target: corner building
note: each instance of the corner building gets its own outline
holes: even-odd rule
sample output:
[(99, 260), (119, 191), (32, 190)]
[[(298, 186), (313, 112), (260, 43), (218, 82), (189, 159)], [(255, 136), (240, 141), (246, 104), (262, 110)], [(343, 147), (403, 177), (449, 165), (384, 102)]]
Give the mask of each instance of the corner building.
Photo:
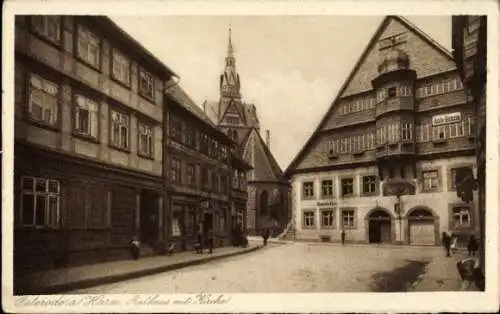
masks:
[(129, 257), (128, 243), (134, 235), (143, 242), (153, 246), (161, 245), (162, 235), (164, 198), (163, 185), (163, 86), (175, 74), (108, 18), (103, 16), (15, 16), (15, 105), (14, 218), (14, 274), (27, 271), (106, 261)]
[(441, 231), (458, 234), (459, 244), (464, 245), (470, 232), (478, 233), (478, 218), (477, 201), (467, 204), (457, 197), (455, 189), (455, 168), (470, 167), (476, 172), (474, 116), (471, 101), (466, 94), (451, 54), (423, 32), (402, 17), (389, 16), (384, 19), (322, 120), (313, 134), (286, 171), (292, 185), (292, 216), (294, 228), (292, 235), (297, 239), (332, 241), (340, 241), (342, 228), (346, 231), (346, 242), (407, 244), (414, 245), (439, 245)]

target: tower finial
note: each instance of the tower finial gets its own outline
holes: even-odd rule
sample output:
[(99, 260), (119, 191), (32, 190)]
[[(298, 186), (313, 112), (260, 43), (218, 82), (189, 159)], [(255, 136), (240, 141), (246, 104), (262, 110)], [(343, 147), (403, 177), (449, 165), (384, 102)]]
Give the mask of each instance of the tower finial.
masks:
[(229, 22), (229, 32), (228, 49), (228, 57), (232, 57), (233, 55), (234, 50), (233, 50), (231, 38), (231, 25)]

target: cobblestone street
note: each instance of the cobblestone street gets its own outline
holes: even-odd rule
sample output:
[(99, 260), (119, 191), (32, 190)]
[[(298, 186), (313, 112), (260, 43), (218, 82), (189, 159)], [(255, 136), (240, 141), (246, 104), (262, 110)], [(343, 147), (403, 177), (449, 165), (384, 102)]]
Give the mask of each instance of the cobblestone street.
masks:
[(326, 244), (295, 243), (287, 245), (271, 244), (260, 251), (201, 265), (132, 280), (81, 290), (68, 292), (72, 294), (87, 293), (193, 293), (203, 292), (238, 293), (327, 292), (381, 292), (404, 291), (417, 277), (423, 270), (426, 264), (444, 252), (438, 247), (418, 247), (370, 246), (360, 245), (346, 246)]

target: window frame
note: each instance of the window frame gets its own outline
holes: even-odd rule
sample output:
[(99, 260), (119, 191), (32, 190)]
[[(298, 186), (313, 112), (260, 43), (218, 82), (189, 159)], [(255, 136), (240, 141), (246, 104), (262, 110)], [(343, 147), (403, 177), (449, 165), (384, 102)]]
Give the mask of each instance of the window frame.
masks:
[[(59, 15), (31, 15), (30, 18), (30, 30), (39, 37), (45, 41), (51, 44), (56, 46), (56, 47), (61, 49), (63, 37), (62, 39), (64, 25), (63, 22), (63, 16)], [(49, 19), (56, 19), (58, 20), (56, 24), (57, 28), (56, 35), (57, 33), (57, 38), (52, 38), (48, 33), (49, 23)], [(38, 18), (42, 19), (43, 29), (38, 28), (35, 21)]]
[[(342, 207), (339, 209), (340, 213), (340, 227), (341, 229), (350, 230), (357, 229), (357, 208), (351, 207)], [(352, 225), (346, 225), (344, 222), (344, 213), (348, 213), (346, 212), (352, 212)]]
[[(191, 162), (187, 162), (186, 167), (186, 183), (188, 186), (195, 187), (196, 185), (196, 164)], [(192, 173), (191, 175), (191, 171), (192, 169)]]
[[(355, 196), (354, 179), (353, 175), (349, 177), (341, 177), (340, 180), (340, 193), (342, 198), (346, 198), (353, 197)], [(351, 189), (351, 193), (345, 194), (344, 191), (344, 181), (347, 181), (345, 180), (349, 180), (351, 181), (350, 185)]]
[[(132, 73), (131, 74), (132, 65), (131, 58), (128, 57), (116, 47), (112, 47), (111, 49), (110, 58), (110, 70), (111, 78), (116, 82), (120, 84), (129, 89), (130, 89), (131, 85), (131, 81)], [(123, 79), (117, 76), (114, 70), (115, 59), (115, 55), (123, 59), (120, 61), (127, 61), (128, 65), (129, 66), (124, 66), (124, 64), (119, 65), (121, 66), (120, 72), (121, 70), (122, 72), (125, 68), (128, 72), (128, 78), (126, 81)]]
[[(332, 179), (322, 179), (321, 182), (321, 197), (324, 198), (333, 198), (334, 196), (334, 180)], [(325, 183), (329, 183), (328, 182), (330, 183), (329, 187), (327, 184), (326, 188), (332, 193), (326, 193), (325, 195)]]
[[(76, 26), (75, 47), (74, 47), (76, 58), (86, 64), (99, 71), (101, 71), (102, 59), (102, 41), (101, 37), (94, 32), (87, 26), (77, 22)], [(97, 38), (97, 42), (94, 42), (96, 49), (97, 47), (96, 58), (96, 63), (94, 63), (88, 58), (88, 54), (91, 48), (92, 40)], [(83, 55), (81, 51), (80, 52), (80, 47), (81, 31), (87, 33), (87, 38), (84, 38), (84, 42), (86, 43), (86, 47), (87, 57)]]
[(303, 199), (312, 199), (315, 197), (314, 188), (314, 181), (306, 181), (302, 182), (302, 195)]
[[(305, 229), (315, 229), (316, 227), (316, 210), (312, 209), (303, 209), (302, 212), (302, 228)], [(312, 214), (307, 216), (310, 216), (306, 218), (306, 214)], [(308, 222), (313, 222), (310, 224), (308, 224)]]
[[(450, 204), (450, 221), (449, 219), (451, 229), (454, 230), (468, 230), (473, 228), (473, 207), (467, 204)], [(467, 212), (467, 216), (468, 222), (467, 224), (460, 223), (459, 225), (455, 224), (455, 209), (459, 209), (464, 210), (464, 208)], [(460, 216), (460, 221), (462, 220), (463, 216), (461, 213), (458, 213), (458, 216)]]
[[(379, 190), (378, 185), (378, 176), (374, 174), (366, 174), (361, 176), (361, 192), (361, 196), (373, 196), (377, 195)], [(365, 187), (366, 183), (369, 186), (373, 185), (373, 190), (367, 191), (366, 192)], [(364, 182), (366, 178), (373, 178), (373, 183), (372, 181), (368, 182)]]
[[(18, 225), (24, 228), (39, 229), (59, 229), (61, 225), (61, 212), (62, 192), (61, 181), (58, 179), (49, 178), (44, 176), (26, 176), (22, 175), (20, 179), (20, 197), (18, 217), (19, 217)], [(24, 222), (24, 195), (32, 195), (33, 199), (33, 222), (30, 224)], [(37, 224), (37, 196), (43, 196), (45, 199), (45, 212), (43, 218), (43, 224)], [(56, 197), (55, 221), (50, 222), (50, 199), (52, 199)], [(37, 180), (44, 181), (45, 186), (43, 191), (37, 191)], [(24, 184), (26, 179), (32, 179), (32, 188), (29, 190), (25, 188)], [(56, 183), (56, 192), (50, 191), (50, 183)]]
[(181, 184), (182, 182), (182, 170), (181, 159), (177, 157), (172, 156), (170, 160), (170, 182), (175, 182), (173, 183)]
[[(100, 129), (101, 125), (100, 116), (101, 107), (99, 102), (83, 93), (79, 92), (73, 92), (73, 99), (73, 135), (89, 140), (96, 142), (98, 142), (100, 137)], [(79, 117), (82, 110), (88, 112), (88, 126), (89, 132), (87, 133), (83, 132), (80, 128), (80, 122)], [(96, 133), (92, 135), (92, 120), (95, 119)], [(87, 108), (83, 108), (79, 103), (79, 99), (83, 99), (84, 103)], [(95, 105), (95, 110), (88, 109), (91, 105)]]
[[(137, 152), (139, 156), (152, 159), (154, 158), (155, 151), (154, 147), (155, 141), (155, 127), (153, 124), (143, 120), (137, 120), (138, 129)], [(149, 152), (142, 152), (142, 142), (143, 136), (146, 136), (148, 142)], [(147, 129), (151, 132), (148, 134)]]
[[(439, 169), (425, 169), (421, 171), (420, 175), (421, 179), (421, 192), (424, 193), (433, 193), (440, 192), (441, 190), (441, 184), (442, 186), (440, 171)], [(436, 177), (435, 178), (425, 178), (425, 175), (429, 173), (436, 173)], [(431, 180), (431, 186), (429, 187), (426, 186), (426, 180), (430, 180), (429, 179)], [(437, 183), (436, 187), (432, 186), (432, 181), (433, 179), (437, 180)]]
[[(335, 208), (323, 208), (321, 209), (320, 210), (320, 227), (323, 229), (336, 229), (336, 221)], [(330, 224), (325, 224), (325, 213), (329, 213), (330, 214), (329, 216)]]
[[(124, 112), (114, 108), (110, 107), (109, 112), (109, 129), (110, 127), (109, 136), (110, 140), (109, 145), (115, 149), (127, 152), (130, 152), (131, 118), (130, 114)], [(122, 135), (121, 137), (121, 131), (124, 126), (127, 130), (126, 143), (125, 148), (121, 143), (117, 144), (114, 140), (114, 133), (115, 135), (114, 126), (116, 121), (113, 120), (113, 112), (120, 116), (126, 118), (127, 122), (126, 124), (121, 121), (118, 124), (120, 131), (119, 137), (121, 142)]]
[[(46, 78), (46, 77), (33, 72), (29, 72), (27, 85), (28, 85), (27, 95), (28, 101), (26, 105), (27, 116), (30, 121), (39, 125), (55, 129), (59, 129), (60, 128), (61, 94), (62, 85), (58, 82), (56, 84), (55, 80)], [(42, 119), (38, 118), (34, 115), (32, 107), (33, 102), (33, 92), (35, 91), (42, 94), (38, 96), (41, 97), (42, 102), (40, 107), (42, 115)], [(45, 99), (50, 97), (53, 102), (51, 109), (50, 117), (55, 116), (52, 122), (43, 118), (43, 114), (45, 111)], [(47, 85), (51, 88), (55, 88), (56, 92), (51, 94), (46, 88), (45, 85)], [(36, 78), (40, 81), (40, 87), (37, 86), (33, 83)]]
[[(138, 91), (139, 95), (150, 101), (154, 103), (155, 101), (155, 84), (156, 79), (155, 75), (151, 72), (142, 67), (139, 66), (138, 75)], [(143, 75), (147, 77), (148, 75), (151, 80), (150, 85), (151, 89), (151, 93), (149, 96), (143, 89), (143, 84), (142, 86), (143, 80)]]

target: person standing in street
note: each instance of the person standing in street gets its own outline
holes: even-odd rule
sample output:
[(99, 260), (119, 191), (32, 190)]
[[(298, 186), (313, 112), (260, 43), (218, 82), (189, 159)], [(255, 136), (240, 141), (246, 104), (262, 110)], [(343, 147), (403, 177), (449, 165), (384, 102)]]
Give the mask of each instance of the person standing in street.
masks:
[(201, 229), (198, 226), (196, 236), (197, 241), (195, 245), (197, 255), (198, 254), (202, 254), (203, 252), (203, 238)]
[(467, 248), (468, 252), (468, 256), (475, 256), (476, 252), (478, 249), (478, 244), (476, 239), (475, 238), (474, 234), (471, 234), (468, 241)]
[(442, 235), (442, 243), (445, 249), (446, 255), (446, 257), (450, 257), (451, 237), (445, 232), (443, 232)]
[(267, 246), (267, 243), (270, 233), (269, 229), (266, 227), (262, 230), (262, 234), (264, 245), (265, 246)]
[(346, 234), (344, 229), (342, 229), (341, 236), (341, 242), (343, 246), (345, 243), (345, 238)]
[(211, 254), (213, 253), (214, 245), (214, 237), (212, 229), (209, 229), (207, 235), (208, 245), (208, 249), (209, 249), (208, 253)]

